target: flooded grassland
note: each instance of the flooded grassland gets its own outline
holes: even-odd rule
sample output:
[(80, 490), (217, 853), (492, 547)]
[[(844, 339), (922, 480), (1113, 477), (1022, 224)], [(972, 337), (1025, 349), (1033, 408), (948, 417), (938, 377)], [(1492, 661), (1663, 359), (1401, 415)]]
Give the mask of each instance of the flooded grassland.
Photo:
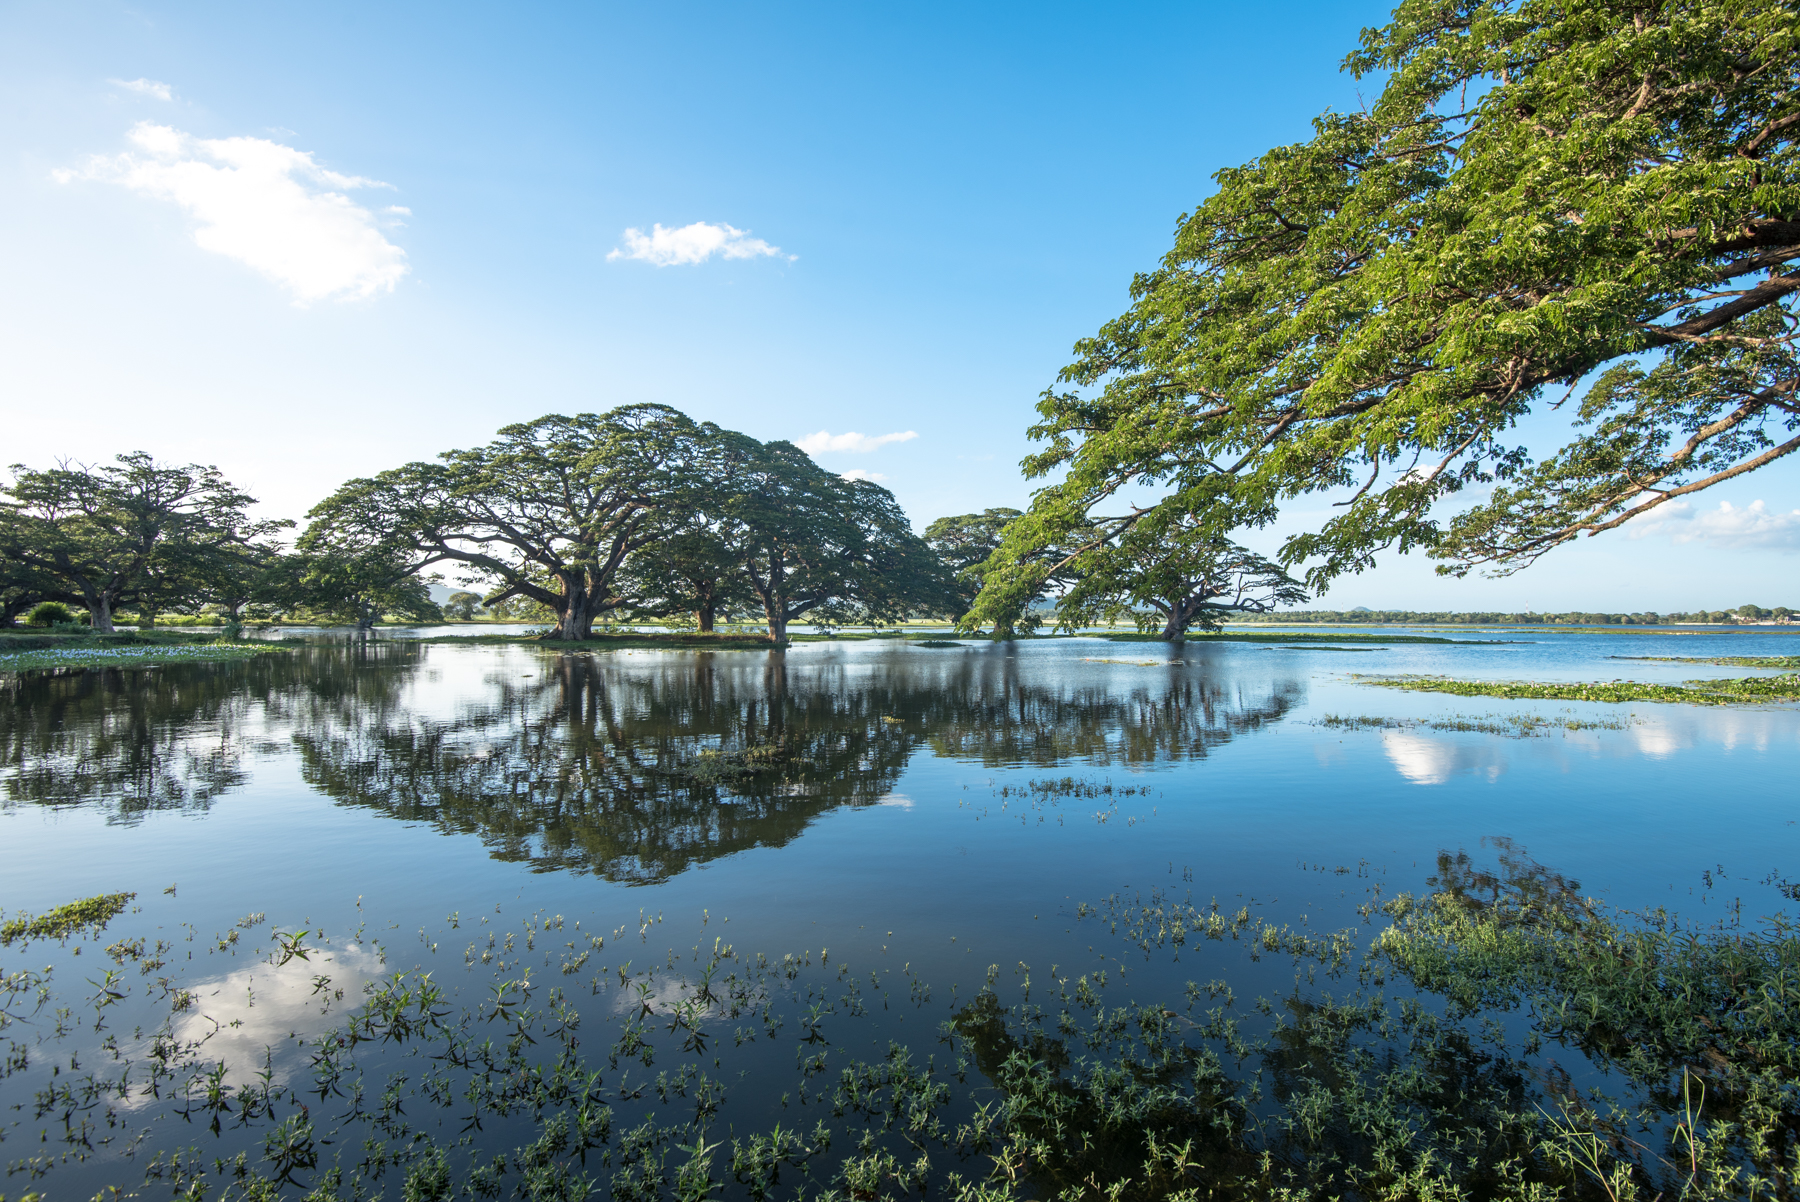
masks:
[(1796, 1130), (1795, 792), (1800, 706), (1754, 692), (1725, 706), (1381, 689), (1363, 678), (1646, 684), (1778, 678), (1794, 645), (1779, 633), (1674, 638), (1640, 633), (1461, 644), (1192, 644), (1176, 651), (1084, 639), (939, 646), (809, 643), (784, 652), (621, 649), (593, 655), (514, 646), (328, 641), (235, 662), (10, 675), (0, 689), (0, 846), (4, 846), (4, 1194), (171, 1196), (889, 1197), (1446, 1196), (1793, 1196)]

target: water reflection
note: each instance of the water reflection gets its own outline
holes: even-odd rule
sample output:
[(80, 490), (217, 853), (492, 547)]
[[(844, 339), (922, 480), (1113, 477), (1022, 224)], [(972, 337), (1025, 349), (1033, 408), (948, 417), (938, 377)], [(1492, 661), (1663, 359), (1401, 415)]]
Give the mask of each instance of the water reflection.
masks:
[(1298, 680), (1260, 678), (1247, 684), (1216, 664), (1103, 679), (1077, 663), (1023, 663), (1013, 656), (895, 649), (882, 653), (543, 655), (516, 650), (365, 643), (322, 645), (246, 663), (16, 678), (0, 717), (6, 752), (0, 783), (7, 804), (92, 805), (117, 822), (153, 809), (198, 808), (248, 780), (247, 755), (295, 756), (306, 784), (335, 802), (482, 839), (496, 858), (634, 883), (661, 881), (707, 859), (791, 841), (819, 814), (835, 807), (909, 803), (894, 787), (917, 750), (998, 766), (1131, 765), (1202, 757), (1235, 735), (1283, 717), (1305, 694)]

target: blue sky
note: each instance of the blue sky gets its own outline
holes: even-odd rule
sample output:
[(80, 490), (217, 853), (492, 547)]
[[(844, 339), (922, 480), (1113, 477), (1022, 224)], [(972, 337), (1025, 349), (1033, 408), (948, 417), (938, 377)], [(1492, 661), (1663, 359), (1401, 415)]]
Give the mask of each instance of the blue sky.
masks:
[[(1216, 170), (1305, 135), (1318, 111), (1358, 105), (1358, 84), (1336, 66), (1382, 5), (443, 5), (61, 3), (0, 4), (0, 382), (6, 397), (5, 462), (103, 458), (127, 449), (217, 464), (278, 515), (297, 517), (344, 479), (481, 441), (506, 422), (654, 400), (763, 438), (813, 439), (822, 464), (882, 478), (920, 526), (937, 516), (1028, 500), (1019, 470), (1035, 400), (1080, 338), (1123, 309), (1132, 272), (1152, 265)], [(1800, 492), (1785, 465), (1697, 503), (1653, 533), (1593, 541), (1505, 582), (1434, 580), (1429, 562), (1394, 557), (1325, 596), (1330, 606), (1655, 608), (1792, 603)], [(1318, 518), (1324, 504), (1285, 514), (1284, 527)]]

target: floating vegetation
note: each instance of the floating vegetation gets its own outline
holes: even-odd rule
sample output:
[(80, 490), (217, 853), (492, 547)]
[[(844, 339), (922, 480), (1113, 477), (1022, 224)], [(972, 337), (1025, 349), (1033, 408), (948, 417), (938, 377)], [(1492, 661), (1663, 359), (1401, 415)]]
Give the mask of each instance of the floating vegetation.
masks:
[(664, 771), (666, 775), (682, 777), (703, 784), (725, 785), (743, 782), (761, 776), (784, 776), (802, 772), (813, 766), (813, 762), (802, 754), (797, 744), (784, 741), (754, 743), (737, 748), (704, 750), (694, 757)]
[[(56, 966), (0, 975), (7, 1018), (19, 1001), (47, 1017), (7, 1044), (6, 1077), (27, 1091), (3, 1133), (21, 1137), (9, 1173), (70, 1196), (97, 1180), (143, 1196), (229, 1199), (676, 1199), (896, 1199), (919, 1193), (967, 1202), (1377, 1198), (1792, 1199), (1800, 1132), (1800, 942), (1787, 918), (1695, 929), (1666, 914), (1617, 913), (1501, 841), (1496, 870), (1446, 851), (1424, 896), (1372, 889), (1360, 911), (1371, 930), (1269, 923), (1253, 901), (1224, 906), (1160, 891), (1079, 905), (1073, 917), (1105, 951), (1094, 965), (990, 965), (974, 996), (944, 998), (907, 966), (852, 965), (822, 948), (777, 956), (742, 952), (718, 935), (658, 956), (661, 914), (599, 932), (541, 912), (510, 929), (452, 914), (419, 955), (466, 938), (467, 1001), (448, 970), (386, 967), (397, 950), (323, 933), (264, 926), (257, 914), (212, 939), (166, 920), (107, 949), (114, 964), (63, 990)], [(1252, 998), (1215, 976), (1145, 998), (1126, 962), (1197, 955), (1211, 971), (1261, 959), (1292, 966), (1292, 984)], [(307, 983), (262, 1052), (231, 1061), (233, 1030)], [(923, 1019), (920, 1040), (858, 1053), (862, 1023)], [(206, 981), (208, 956), (245, 966)]]
[(1333, 651), (1359, 653), (1377, 652), (1390, 649), (1385, 647), (1347, 647), (1322, 644), (1312, 645), (1283, 645), (1269, 649), (1305, 651)]
[(962, 648), (965, 644), (954, 640), (932, 639), (912, 640), (909, 645), (928, 648)]
[(1508, 714), (1463, 715), (1458, 714), (1425, 718), (1414, 717), (1354, 716), (1327, 714), (1312, 724), (1324, 727), (1351, 730), (1398, 730), (1427, 729), (1435, 731), (1481, 733), (1519, 738), (1546, 737), (1554, 733), (1587, 730), (1625, 730), (1635, 723), (1636, 719), (1592, 719), (1573, 716), (1573, 711), (1564, 711), (1563, 716), (1524, 712)]
[(1464, 680), (1435, 676), (1353, 677), (1358, 683), (1396, 689), (1512, 699), (1546, 699), (1622, 703), (1639, 701), (1715, 705), (1800, 700), (1800, 672), (1781, 676), (1689, 681), (1681, 685), (1657, 684), (1627, 681), (1595, 682), (1544, 682)]
[(1652, 662), (1681, 663), (1703, 663), (1727, 666), (1780, 669), (1800, 669), (1800, 656), (1732, 656), (1710, 657), (1636, 656), (1609, 656), (1613, 659)]
[(1096, 663), (1119, 664), (1137, 666), (1176, 666), (1183, 665), (1185, 661), (1178, 659), (1163, 659), (1159, 660), (1106, 658), (1084, 657), (1083, 662)]
[(1023, 797), (1095, 799), (1105, 797), (1149, 796), (1152, 791), (1149, 785), (1115, 785), (1111, 780), (1095, 780), (1067, 776), (1060, 778), (1030, 779), (1023, 785), (1005, 785), (995, 791), (995, 795), (1005, 798)]
[(0, 923), (0, 946), (9, 946), (17, 941), (41, 938), (62, 940), (90, 927), (97, 933), (135, 898), (133, 891), (96, 896), (65, 904), (37, 917), (21, 914)]
[[(1334, 644), (1357, 642), (1388, 644), (1394, 643), (1443, 644), (1482, 646), (1506, 645), (1522, 641), (1513, 639), (1493, 640), (1452, 639), (1431, 635), (1409, 635), (1355, 632), (1314, 633), (1299, 631), (1280, 631), (1252, 632), (1239, 630), (1207, 634), (1189, 633), (1186, 643), (1197, 645), (1225, 642), (1275, 643), (1288, 644), (1320, 642)], [(1160, 635), (1137, 633), (1114, 633), (1101, 636), (1116, 642), (1164, 642)]]

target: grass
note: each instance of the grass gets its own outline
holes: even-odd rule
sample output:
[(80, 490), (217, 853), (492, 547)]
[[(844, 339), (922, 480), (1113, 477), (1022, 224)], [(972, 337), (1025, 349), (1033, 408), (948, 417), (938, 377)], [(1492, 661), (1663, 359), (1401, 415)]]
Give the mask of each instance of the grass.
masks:
[(10, 946), (15, 942), (41, 938), (64, 939), (89, 927), (98, 932), (136, 897), (135, 892), (121, 892), (82, 899), (59, 906), (35, 918), (24, 913), (0, 923), (0, 946)]
[[(1312, 633), (1288, 631), (1256, 632), (1233, 631), (1214, 634), (1191, 634), (1186, 641), (1189, 645), (1201, 645), (1217, 642), (1241, 642), (1275, 644), (1305, 644), (1308, 650), (1315, 644), (1368, 643), (1390, 644), (1395, 643), (1474, 645), (1504, 645), (1517, 640), (1469, 640), (1420, 635), (1393, 635), (1370, 633)], [(1165, 642), (1158, 635), (1135, 633), (1121, 633), (1102, 636), (1112, 641), (1125, 642)]]
[(235, 661), (293, 650), (294, 642), (232, 641), (205, 635), (125, 631), (110, 635), (82, 632), (78, 634), (17, 634), (0, 631), (0, 672), (63, 669), (99, 669), (113, 667), (152, 667), (182, 663)]
[(1615, 703), (1646, 702), (1709, 705), (1749, 704), (1800, 700), (1800, 673), (1779, 676), (1691, 681), (1678, 685), (1626, 681), (1582, 682), (1476, 681), (1434, 676), (1371, 677), (1358, 674), (1353, 677), (1359, 683), (1409, 691), (1511, 699), (1544, 699)]
[(1647, 662), (1682, 663), (1702, 663), (1727, 666), (1780, 669), (1800, 669), (1800, 656), (1743, 656), (1697, 657), (1631, 656), (1612, 656), (1607, 658)]
[[(920, 977), (817, 952), (743, 953), (714, 931), (664, 960), (647, 944), (659, 915), (598, 932), (541, 912), (512, 932), (445, 919), (469, 969), (495, 980), (465, 1001), (422, 968), (386, 969), (356, 998), (335, 992), (323, 932), (270, 930), (258, 945), (259, 912), (209, 941), (167, 923), (106, 949), (119, 966), (62, 985), (50, 966), (5, 977), (5, 996), (46, 1016), (8, 1070), (33, 1074), (43, 1153), (12, 1164), (34, 1179), (116, 1150), (111, 1132), (83, 1117), (105, 1105), (141, 1131), (107, 1167), (147, 1196), (230, 1200), (483, 1198), (860, 1202), (921, 1196), (953, 1202), (1145, 1202), (1338, 1198), (1716, 1202), (1791, 1198), (1800, 1133), (1800, 941), (1786, 918), (1692, 927), (1668, 915), (1615, 912), (1502, 840), (1497, 871), (1445, 851), (1424, 895), (1368, 896), (1361, 927), (1318, 932), (1161, 891), (1076, 906), (1073, 917), (1106, 952), (1094, 966), (992, 965), (974, 996), (938, 998)], [(205, 1042), (180, 1035), (209, 1022), (206, 957), (302, 959), (335, 1029), (294, 1040), (308, 1067), (289, 1085), (271, 1070), (231, 1082)], [(1139, 956), (1264, 978), (1275, 992), (1240, 999), (1229, 981), (1201, 977), (1147, 998), (1123, 970)], [(50, 1045), (127, 1028), (110, 1008), (140, 994), (168, 1016), (129, 1042), (109, 1034), (110, 1056), (56, 1056)], [(891, 1007), (925, 1021), (917, 1043), (868, 1044), (857, 1026)], [(1030, 795), (1091, 795), (1091, 781), (1032, 780)]]
[(1443, 732), (1485, 733), (1517, 738), (1544, 737), (1556, 732), (1591, 730), (1624, 730), (1631, 725), (1630, 720), (1608, 719), (1586, 719), (1569, 716), (1552, 716), (1532, 713), (1490, 714), (1482, 715), (1451, 715), (1432, 718), (1326, 715), (1314, 724), (1328, 728), (1350, 730), (1407, 730), (1423, 728)]

